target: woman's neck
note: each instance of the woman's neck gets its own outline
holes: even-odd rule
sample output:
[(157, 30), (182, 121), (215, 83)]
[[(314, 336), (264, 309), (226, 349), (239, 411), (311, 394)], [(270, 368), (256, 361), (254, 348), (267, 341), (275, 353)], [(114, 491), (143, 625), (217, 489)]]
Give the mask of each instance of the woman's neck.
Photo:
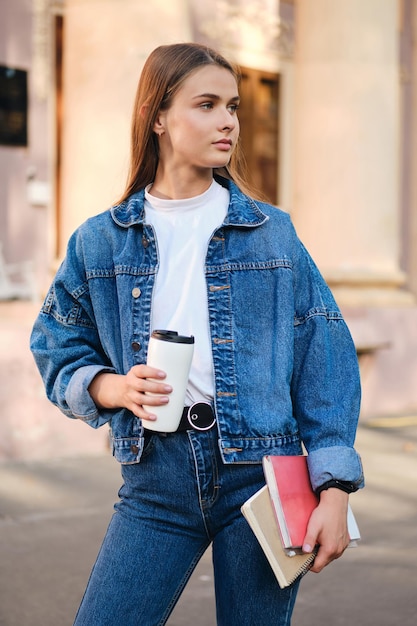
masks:
[(172, 174), (163, 171), (163, 167), (159, 166), (150, 192), (154, 196), (163, 199), (184, 199), (194, 197), (203, 194), (210, 186), (213, 181), (213, 174), (212, 170), (207, 170), (196, 172), (190, 172), (186, 175), (176, 172)]

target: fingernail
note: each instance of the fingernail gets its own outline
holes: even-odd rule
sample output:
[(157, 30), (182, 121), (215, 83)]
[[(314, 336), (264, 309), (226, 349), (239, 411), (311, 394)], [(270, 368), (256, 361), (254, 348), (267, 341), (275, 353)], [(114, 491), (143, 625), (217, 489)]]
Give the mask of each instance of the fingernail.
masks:
[(172, 391), (172, 387), (169, 385), (165, 385), (164, 387), (164, 391), (168, 393), (170, 393)]
[(307, 553), (311, 553), (313, 551), (312, 547), (308, 544), (304, 544), (302, 550), (303, 548), (303, 552)]

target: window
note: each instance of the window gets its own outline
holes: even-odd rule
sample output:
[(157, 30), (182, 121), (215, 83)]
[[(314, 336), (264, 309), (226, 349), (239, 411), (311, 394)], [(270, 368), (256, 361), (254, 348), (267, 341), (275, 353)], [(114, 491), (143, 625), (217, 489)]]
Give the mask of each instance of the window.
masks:
[(62, 166), (62, 147), (63, 125), (63, 57), (64, 15), (55, 15), (54, 23), (55, 63), (55, 168), (55, 228), (55, 255), (58, 259), (64, 252), (60, 243), (60, 236), (62, 220), (61, 215)]
[(28, 106), (27, 85), (27, 72), (22, 70), (12, 68), (0, 65), (0, 144), (12, 146), (27, 146), (27, 110)]
[(242, 100), (239, 111), (239, 116), (241, 127), (241, 142), (248, 168), (248, 177), (250, 182), (254, 187), (262, 192), (271, 203), (276, 204), (278, 200), (278, 156), (279, 128), (278, 124), (279, 116), (279, 75), (241, 67), (242, 79), (240, 90)]

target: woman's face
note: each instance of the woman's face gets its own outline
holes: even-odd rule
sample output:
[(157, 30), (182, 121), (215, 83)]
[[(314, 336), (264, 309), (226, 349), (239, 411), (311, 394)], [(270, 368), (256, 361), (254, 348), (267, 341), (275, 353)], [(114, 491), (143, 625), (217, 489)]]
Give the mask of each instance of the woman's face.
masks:
[(227, 165), (238, 140), (239, 132), (239, 124), (237, 116), (239, 97), (236, 80), (230, 71), (215, 65), (208, 65), (194, 71), (185, 81), (175, 96), (169, 109), (160, 112), (154, 127), (155, 132), (159, 134), (163, 131), (160, 141), (160, 164), (165, 168), (172, 168), (180, 171), (189, 170), (210, 170)]

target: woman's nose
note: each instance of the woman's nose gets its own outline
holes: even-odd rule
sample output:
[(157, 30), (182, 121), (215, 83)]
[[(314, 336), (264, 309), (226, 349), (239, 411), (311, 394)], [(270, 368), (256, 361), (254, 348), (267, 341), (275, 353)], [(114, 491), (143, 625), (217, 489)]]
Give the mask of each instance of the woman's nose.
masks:
[(220, 125), (223, 131), (224, 130), (231, 130), (235, 128), (236, 124), (236, 114), (229, 113), (231, 112), (227, 110), (226, 110), (222, 118)]

